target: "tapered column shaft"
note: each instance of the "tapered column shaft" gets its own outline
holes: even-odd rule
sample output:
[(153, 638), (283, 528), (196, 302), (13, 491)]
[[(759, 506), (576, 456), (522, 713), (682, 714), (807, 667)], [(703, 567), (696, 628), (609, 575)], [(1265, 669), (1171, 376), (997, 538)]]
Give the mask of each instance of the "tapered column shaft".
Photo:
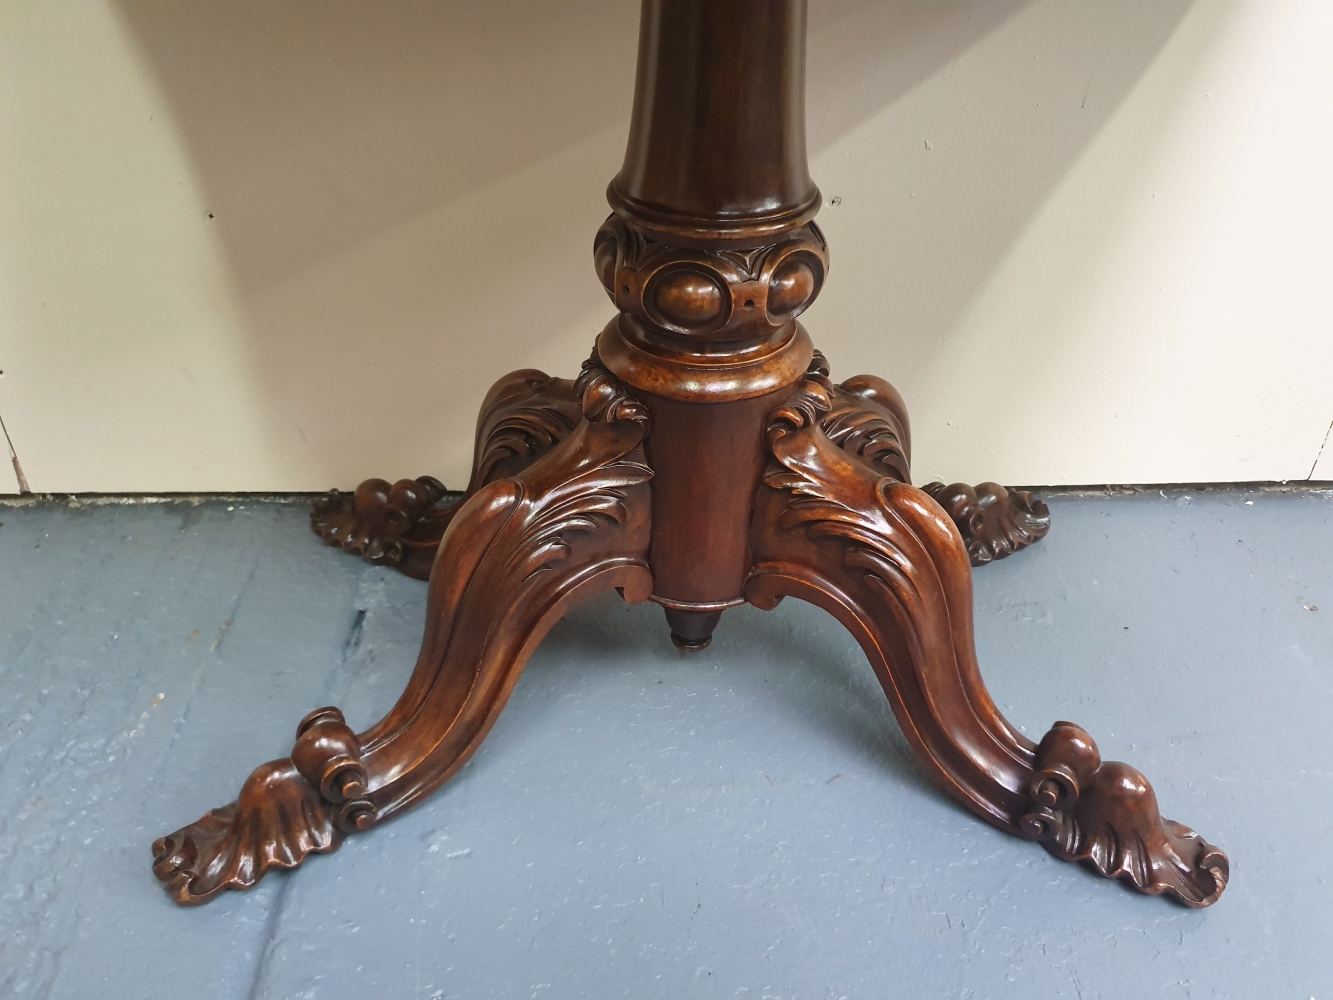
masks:
[(635, 390), (651, 411), (653, 428), (645, 447), (652, 468), (653, 538), (650, 556), (657, 600), (684, 613), (701, 615), (740, 601), (750, 557), (745, 528), (765, 462), (762, 432), (768, 414), (808, 368), (813, 348), (795, 318), (815, 299), (828, 267), (823, 237), (811, 221), (821, 198), (808, 173), (804, 122), (805, 0), (643, 0), (633, 118), (624, 163), (607, 192), (614, 213), (594, 241), (597, 272), (620, 313), (598, 340), (601, 362)]
[(813, 216), (820, 196), (808, 173), (804, 113), (806, 0), (643, 0), (635, 97), (625, 163), (609, 188), (609, 199), (619, 214), (665, 236), (712, 243), (719, 240), (764, 241), (776, 233), (801, 226)]

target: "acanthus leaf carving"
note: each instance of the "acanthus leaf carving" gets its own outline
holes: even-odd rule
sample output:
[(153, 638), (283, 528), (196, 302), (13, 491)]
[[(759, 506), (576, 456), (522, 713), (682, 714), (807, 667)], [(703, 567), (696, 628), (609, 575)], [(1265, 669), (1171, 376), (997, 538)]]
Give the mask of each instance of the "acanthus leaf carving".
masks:
[(273, 761), (258, 767), (245, 782), (236, 801), (207, 813), (199, 820), (153, 843), (153, 872), (178, 904), (199, 906), (225, 890), (251, 888), (271, 868), (296, 868), (308, 854), (334, 852), (348, 833), (369, 829), (377, 819), (373, 804), (366, 798), (367, 780), (359, 743), (337, 708), (322, 708), (308, 714), (299, 724), (292, 758)]
[(468, 486), (461, 499), (444, 507), (439, 503), (448, 494), (441, 481), (427, 476), (391, 484), (379, 479), (366, 480), (350, 495), (335, 489), (314, 501), (311, 518), (312, 529), (330, 545), (337, 546), (376, 565), (388, 565), (416, 578), (427, 579), (440, 541), (461, 504), (490, 482), (518, 473), (569, 436), (582, 417), (581, 400), (570, 381), (549, 376), (540, 371), (530, 369), (511, 372), (495, 383), (483, 402), (477, 422), (473, 469)]
[[(899, 482), (910, 483), (910, 428), (904, 403), (894, 387), (882, 379), (862, 374), (835, 386), (829, 379), (827, 364), (818, 356), (807, 379), (817, 378), (830, 403), (820, 418), (825, 435), (830, 441), (879, 472)], [(964, 539), (972, 565), (979, 566), (1007, 556), (1043, 538), (1049, 530), (1050, 516), (1045, 502), (1027, 491), (1010, 490), (988, 481), (973, 487), (959, 482), (948, 486), (935, 482), (922, 488), (947, 512)]]
[(910, 433), (905, 408), (898, 393), (889, 383), (875, 377), (862, 375), (832, 387), (830, 411), (823, 418), (823, 429), (829, 440), (897, 481), (910, 483)]
[(450, 571), (432, 576), (425, 636), (415, 672), (390, 714), (364, 733), (354, 734), (336, 708), (319, 709), (302, 719), (292, 757), (262, 765), (245, 781), (238, 800), (154, 843), (154, 872), (179, 904), (203, 903), (225, 890), (251, 887), (271, 867), (295, 867), (310, 853), (335, 850), (346, 835), (367, 829), (415, 803), (439, 786), (467, 760), (503, 705), (532, 644), (571, 604), (596, 591), (615, 587), (630, 601), (644, 601), (653, 591), (647, 556), (650, 535), (650, 470), (642, 457), (649, 412), (592, 358), (579, 381), (586, 414), (562, 442), (517, 473), (481, 486), (457, 511), (457, 528), (442, 539), (439, 559)]
[(489, 392), (478, 420), (477, 444), (472, 475), (469, 484), (469, 493), (498, 478), (512, 474), (549, 451), (572, 432), (580, 417), (577, 398), (570, 381), (551, 377), (537, 370), (522, 370), (505, 375)]

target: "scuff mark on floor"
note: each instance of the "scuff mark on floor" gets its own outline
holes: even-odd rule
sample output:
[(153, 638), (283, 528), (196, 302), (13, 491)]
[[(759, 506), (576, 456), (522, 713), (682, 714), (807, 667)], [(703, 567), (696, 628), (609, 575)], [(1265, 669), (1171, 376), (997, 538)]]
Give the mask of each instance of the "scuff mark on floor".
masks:
[(216, 652), (221, 645), (223, 641), (226, 629), (232, 624), (232, 619), (226, 619), (218, 630), (216, 638), (210, 646), (210, 652)]
[(358, 608), (343, 647), (343, 655), (344, 659), (359, 648), (366, 616), (366, 609)]

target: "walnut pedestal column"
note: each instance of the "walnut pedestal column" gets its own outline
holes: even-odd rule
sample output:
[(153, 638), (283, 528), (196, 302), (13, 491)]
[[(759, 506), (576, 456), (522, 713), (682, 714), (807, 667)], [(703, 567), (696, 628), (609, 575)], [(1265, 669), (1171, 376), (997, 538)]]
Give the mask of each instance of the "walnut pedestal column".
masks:
[(366, 481), (352, 495), (334, 491), (316, 503), (311, 524), (327, 543), (431, 581), (423, 646), (408, 688), (384, 720), (357, 735), (336, 708), (317, 709), (299, 724), (292, 756), (259, 767), (233, 802), (153, 844), (154, 870), (178, 903), (201, 903), (371, 829), (436, 789), (468, 759), (500, 712), (529, 654), (552, 624), (580, 599), (605, 589), (663, 605), (673, 641), (684, 652), (704, 647), (727, 609), (746, 602), (769, 609), (786, 595), (816, 604), (838, 619), (861, 643), (912, 746), (940, 788), (985, 821), (1150, 893), (1165, 893), (1193, 907), (1214, 903), (1227, 884), (1228, 858), (1189, 829), (1161, 817), (1151, 785), (1128, 765), (1102, 761), (1092, 738), (1074, 723), (1059, 721), (1034, 745), (999, 713), (981, 678), (972, 642), (971, 567), (1006, 556), (1044, 536), (1050, 516), (1040, 499), (993, 484), (911, 486), (909, 425), (904, 401), (887, 381), (864, 374), (836, 384), (799, 319), (829, 275), (828, 247), (814, 220), (821, 198), (807, 170), (803, 123), (805, 0), (644, 0), (634, 108), (625, 162), (607, 191), (612, 212), (594, 238), (594, 268), (616, 310), (575, 382), (526, 369), (504, 377), (487, 395), (478, 421), (473, 474), (462, 503), (444, 508), (438, 480)]

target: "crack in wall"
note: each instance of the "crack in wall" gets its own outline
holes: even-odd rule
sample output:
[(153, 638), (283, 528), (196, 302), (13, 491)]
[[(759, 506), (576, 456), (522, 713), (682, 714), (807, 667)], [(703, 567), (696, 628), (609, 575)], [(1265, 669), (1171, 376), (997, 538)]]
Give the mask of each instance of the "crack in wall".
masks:
[(32, 492), (27, 482), (18, 456), (2, 416), (0, 416), (0, 431), (3, 431), (11, 457), (11, 461), (18, 483), (20, 495), (31, 495)]
[(1310, 472), (1305, 479), (1312, 480), (1313, 477), (1328, 441), (1330, 434), (1333, 434), (1333, 421), (1331, 421), (1312, 466)]

